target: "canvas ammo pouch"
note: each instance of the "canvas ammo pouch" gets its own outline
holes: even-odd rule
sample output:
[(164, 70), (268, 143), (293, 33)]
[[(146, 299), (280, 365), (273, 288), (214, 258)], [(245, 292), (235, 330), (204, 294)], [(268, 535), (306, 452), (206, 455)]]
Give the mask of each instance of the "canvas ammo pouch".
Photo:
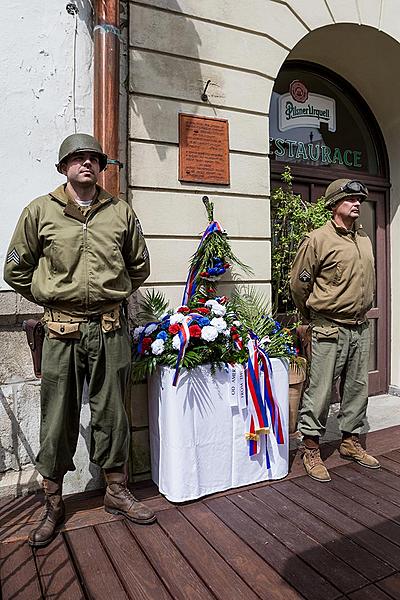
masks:
[(80, 323), (78, 322), (73, 323), (61, 322), (47, 321), (48, 335), (50, 339), (54, 338), (65, 339), (80, 339)]
[(312, 325), (312, 331), (317, 341), (330, 341), (334, 342), (338, 341), (339, 335), (339, 327), (333, 324), (327, 325)]
[(101, 322), (102, 332), (106, 333), (117, 330), (121, 327), (120, 318), (120, 306), (119, 304), (109, 311), (105, 313), (101, 314)]

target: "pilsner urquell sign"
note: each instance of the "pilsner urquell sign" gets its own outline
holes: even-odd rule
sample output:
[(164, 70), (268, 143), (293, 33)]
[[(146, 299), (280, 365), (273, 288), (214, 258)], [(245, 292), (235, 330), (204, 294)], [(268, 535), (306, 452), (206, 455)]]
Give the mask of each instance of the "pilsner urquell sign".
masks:
[[(300, 80), (295, 80), (290, 83), (289, 92), (280, 96), (278, 102), (278, 129), (283, 132), (295, 128), (307, 128), (320, 130), (321, 124), (326, 124), (328, 131), (336, 132), (336, 103), (334, 98), (318, 94), (310, 93), (304, 84)], [(309, 143), (302, 141), (276, 137), (273, 141), (275, 146), (275, 157), (328, 165), (332, 164), (345, 165), (351, 168), (361, 168), (361, 151), (350, 149), (332, 148), (324, 144), (322, 138), (314, 141), (311, 134)]]

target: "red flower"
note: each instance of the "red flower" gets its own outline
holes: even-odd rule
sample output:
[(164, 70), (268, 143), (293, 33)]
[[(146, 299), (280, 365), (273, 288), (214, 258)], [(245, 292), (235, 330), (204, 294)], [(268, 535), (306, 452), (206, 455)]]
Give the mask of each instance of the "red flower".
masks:
[(144, 337), (142, 341), (142, 353), (148, 350), (150, 347), (153, 341), (152, 338), (148, 337)]
[(206, 315), (210, 313), (210, 309), (206, 307), (200, 307), (196, 309), (196, 312)]
[(190, 326), (189, 329), (190, 336), (194, 338), (200, 338), (201, 336), (201, 330), (200, 326), (199, 326), (195, 324), (195, 325)]
[(188, 313), (190, 312), (190, 308), (186, 306), (182, 306), (176, 311), (179, 313)]
[(168, 330), (170, 334), (174, 335), (178, 333), (180, 329), (180, 327), (178, 323), (176, 323), (169, 326)]
[(199, 298), (198, 301), (199, 304), (204, 304), (206, 302), (206, 298)]

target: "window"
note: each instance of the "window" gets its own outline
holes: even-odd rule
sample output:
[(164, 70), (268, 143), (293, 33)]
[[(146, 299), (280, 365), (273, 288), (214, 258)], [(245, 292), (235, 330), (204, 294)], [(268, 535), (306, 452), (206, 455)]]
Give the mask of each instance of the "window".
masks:
[(303, 63), (300, 65), (288, 62), (282, 69), (277, 78), (272, 95), (270, 110), (270, 134), (271, 152), (275, 160), (288, 164), (297, 164), (301, 166), (318, 166), (333, 169), (354, 171), (371, 175), (384, 175), (383, 168), (378, 159), (377, 141), (371, 133), (375, 125), (375, 121), (362, 98), (343, 82), (327, 71)]

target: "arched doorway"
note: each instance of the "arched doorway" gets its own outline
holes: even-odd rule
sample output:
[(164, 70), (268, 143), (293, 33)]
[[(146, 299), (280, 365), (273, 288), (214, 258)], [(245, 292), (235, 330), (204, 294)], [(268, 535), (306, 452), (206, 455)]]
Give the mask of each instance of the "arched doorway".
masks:
[(374, 116), (363, 99), (345, 80), (326, 68), (308, 62), (292, 60), (285, 63), (277, 77), (272, 95), (270, 110), (271, 188), (281, 184), (280, 177), (285, 165), (290, 164), (294, 178), (294, 190), (312, 202), (322, 196), (326, 187), (332, 180), (343, 177), (360, 180), (367, 184), (370, 192), (368, 201), (363, 204), (360, 220), (371, 239), (375, 252), (377, 283), (375, 303), (369, 314), (372, 332), (369, 383), (369, 393), (373, 395), (386, 392), (388, 387), (388, 314), (389, 291), (388, 286), (388, 190), (390, 186), (387, 155), (382, 136)]

